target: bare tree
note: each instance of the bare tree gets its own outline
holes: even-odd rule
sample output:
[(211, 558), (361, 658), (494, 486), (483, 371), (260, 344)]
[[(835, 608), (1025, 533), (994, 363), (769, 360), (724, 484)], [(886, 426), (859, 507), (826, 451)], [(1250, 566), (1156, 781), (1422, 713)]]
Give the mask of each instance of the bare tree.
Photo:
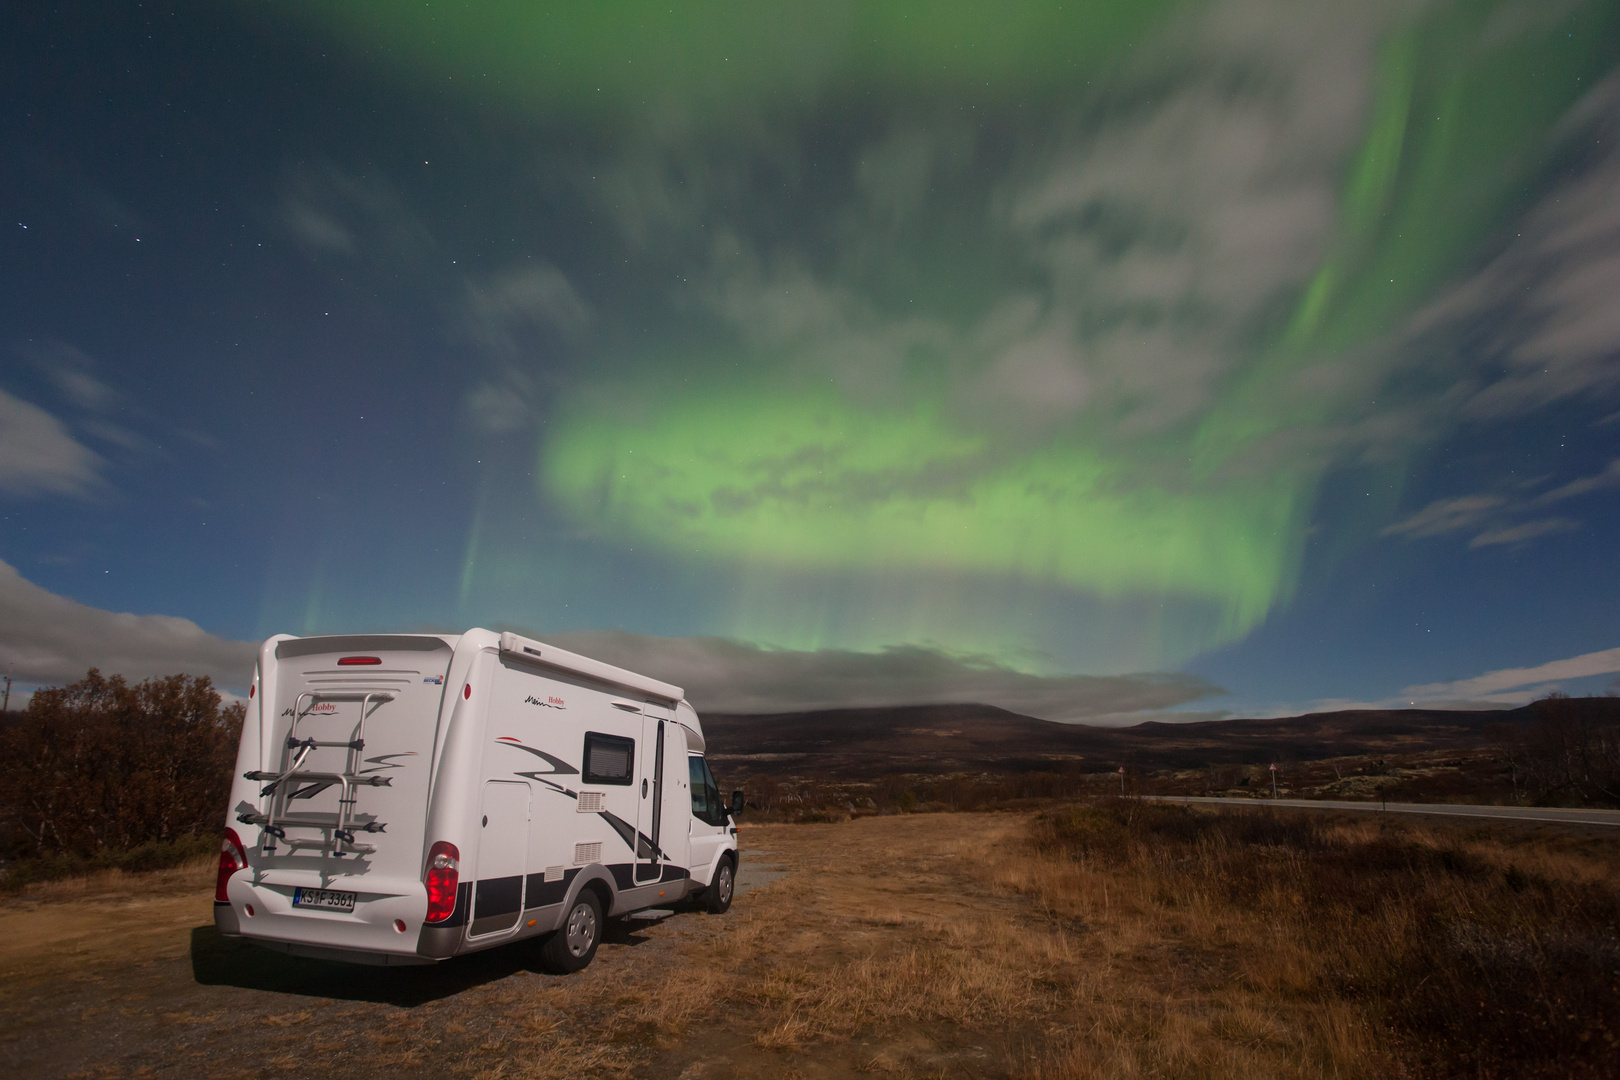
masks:
[(1599, 801), (1614, 804), (1620, 801), (1620, 700), (1609, 698), (1574, 698), (1555, 692), (1532, 704), (1534, 722), (1528, 733), (1523, 754), (1524, 768), (1531, 791), (1537, 802), (1562, 801), (1580, 803)]

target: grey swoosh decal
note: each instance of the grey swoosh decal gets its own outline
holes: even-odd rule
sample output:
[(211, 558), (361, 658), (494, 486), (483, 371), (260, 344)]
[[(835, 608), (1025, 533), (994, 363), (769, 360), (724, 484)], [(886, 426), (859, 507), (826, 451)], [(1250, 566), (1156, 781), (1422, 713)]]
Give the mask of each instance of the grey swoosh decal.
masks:
[[(542, 759), (552, 766), (550, 770), (539, 775), (577, 775), (579, 770), (571, 766), (566, 762), (545, 752), (506, 738), (501, 738), (496, 740), (499, 745), (510, 747), (524, 751)], [(538, 778), (535, 773), (524, 773), (516, 775), (523, 775)]]
[(416, 756), (418, 752), (410, 751), (381, 755), (364, 759), (365, 763), (375, 765), (376, 768), (360, 770), (357, 775), (365, 775), (382, 771), (386, 769), (396, 769), (403, 768), (403, 763), (396, 762), (389, 759)]
[(546, 774), (542, 774), (534, 772), (516, 772), (515, 775), (534, 780), (560, 793), (572, 798), (577, 798), (577, 793), (563, 786), (545, 778)]

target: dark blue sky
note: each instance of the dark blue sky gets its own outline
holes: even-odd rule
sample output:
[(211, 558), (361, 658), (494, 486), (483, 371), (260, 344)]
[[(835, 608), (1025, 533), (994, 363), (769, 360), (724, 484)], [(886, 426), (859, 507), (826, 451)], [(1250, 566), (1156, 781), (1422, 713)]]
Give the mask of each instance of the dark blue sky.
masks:
[(1002, 26), (947, 4), (919, 37), (904, 6), (665, 19), (646, 4), (611, 4), (571, 23), (501, 0), (398, 17), (367, 3), (338, 18), (318, 4), (86, 5), (8, 10), (0, 24), (0, 560), (9, 566), (0, 657), (27, 683), (61, 681), (93, 663), (141, 675), (188, 665), (240, 688), (239, 643), (272, 634), (504, 625), (586, 642), (680, 682), (683, 663), (718, 706), (738, 665), (796, 665), (775, 706), (974, 696), (1063, 718), (1122, 720), (1162, 710), (1296, 711), (1331, 702), (1516, 702), (1552, 688), (1601, 692), (1620, 670), (1616, 495), (1620, 487), (1620, 20), (1604, 5), (1437, 4), (1356, 10), (1221, 0), (1122, 15), (1115, 5), (1025, 6)]

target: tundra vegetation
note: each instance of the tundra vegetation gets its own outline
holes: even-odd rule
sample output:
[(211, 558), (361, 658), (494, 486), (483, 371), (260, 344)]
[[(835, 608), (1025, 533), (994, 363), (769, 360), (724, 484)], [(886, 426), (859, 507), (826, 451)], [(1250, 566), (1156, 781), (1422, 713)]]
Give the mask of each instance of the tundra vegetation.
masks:
[[(213, 853), (241, 708), (224, 706), (206, 681), (178, 677), (131, 686), (96, 675), (40, 696), (4, 734), (12, 867), (103, 868), (65, 880), (16, 882), (0, 935), (0, 1068), (40, 1076), (150, 1071), (154, 1075), (289, 1071), (359, 1080), (427, 1069), (458, 1076), (985, 1077), (1049, 1080), (1089, 1077), (1610, 1077), (1620, 1056), (1620, 838), (1610, 830), (1272, 810), (1183, 808), (1118, 795), (1118, 775), (1089, 776), (1070, 766), (995, 776), (882, 776), (858, 782), (758, 774), (745, 782), (754, 810), (743, 819), (744, 869), (771, 862), (787, 875), (744, 894), (725, 918), (693, 912), (612, 928), (596, 964), (580, 977), (548, 977), (525, 949), (494, 950), (434, 968), (377, 970), (297, 960), (217, 937), (209, 917), (211, 859), (132, 877), (114, 853), (173, 863), (189, 838)], [(1601, 801), (1605, 728), (1548, 722), (1496, 738), (1487, 766), (1554, 801)], [(1444, 761), (1349, 758), (1286, 763), (1289, 785), (1414, 782), (1445, 773)], [(1139, 769), (1127, 774), (1127, 790), (1178, 780)], [(1236, 781), (1238, 770), (1183, 775), (1186, 784)], [(73, 1033), (93, 1013), (107, 1037), (85, 1042)]]
[[(283, 1072), (354, 1079), (436, 1072), (469, 1077), (997, 1077), (1044, 1080), (1090, 1077), (1611, 1077), (1620, 1054), (1620, 837), (1539, 826), (1382, 821), (1375, 815), (1172, 808), (1128, 799), (1056, 805), (1042, 812), (884, 815), (831, 823), (743, 825), (744, 867), (773, 862), (788, 874), (741, 896), (727, 917), (690, 913), (612, 928), (596, 963), (579, 977), (549, 977), (523, 949), (497, 950), (426, 969), (368, 969), (298, 960), (218, 938), (208, 924), (210, 875), (206, 863), (148, 875), (138, 898), (119, 871), (30, 886), (0, 918), (0, 1058), (22, 1075), (213, 1075)], [(106, 1037), (89, 1043), (73, 1035), (91, 1013)]]
[[(713, 762), (746, 789), (756, 820), (822, 822), (869, 814), (1040, 808), (1051, 802), (1128, 795), (1271, 797), (1269, 764), (1276, 763), (1278, 792), (1284, 797), (1572, 807), (1620, 807), (1620, 697), (1573, 698), (1554, 693), (1521, 709), (1499, 714), (1456, 714), (1472, 723), (1406, 732), (1406, 718), (1395, 714), (1363, 724), (1360, 732), (1309, 730), (1337, 725), (1339, 713), (1300, 718), (1293, 736), (1243, 731), (1254, 721), (1229, 721), (1232, 737), (1211, 736), (1208, 725), (1143, 725), (1156, 730), (1081, 728), (1074, 737), (1084, 754), (1067, 753), (1064, 725), (1045, 725), (1053, 734), (1019, 732), (1017, 717), (1000, 724), (1024, 739), (998, 741), (993, 719), (965, 733), (972, 721), (949, 715), (927, 727), (901, 728), (900, 735), (926, 734), (933, 748), (913, 748), (905, 771), (872, 770), (870, 763), (885, 760), (879, 746), (860, 746), (866, 772), (831, 731), (793, 732), (804, 754), (738, 752), (784, 742), (759, 731), (727, 731), (714, 737)], [(978, 768), (963, 767), (977, 755)], [(848, 767), (827, 766), (829, 757)]]

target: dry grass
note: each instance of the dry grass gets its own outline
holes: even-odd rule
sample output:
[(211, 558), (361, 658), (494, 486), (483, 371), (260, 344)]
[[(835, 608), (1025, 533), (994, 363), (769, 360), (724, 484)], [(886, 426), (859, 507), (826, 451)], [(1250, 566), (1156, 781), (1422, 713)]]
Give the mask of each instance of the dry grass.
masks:
[[(1508, 831), (1329, 819), (1313, 814), (1202, 813), (1176, 807), (1115, 802), (1050, 812), (1033, 825), (1033, 858), (1008, 858), (989, 870), (994, 879), (1031, 897), (1053, 918), (1095, 926), (1101, 975), (1092, 1018), (1028, 1071), (1031, 1077), (1205, 1075), (1360, 1076), (1557, 1077), (1615, 1075), (1620, 1031), (1620, 865), (1613, 843), (1547, 845), (1514, 841)], [(1140, 979), (1121, 978), (1118, 964), (1139, 965)]]
[(552, 1077), (583, 1069), (605, 1075), (758, 1076), (1000, 1076), (1039, 1080), (1097, 1077), (1509, 1077), (1614, 1075), (1620, 1014), (1615, 843), (1516, 839), (1510, 830), (1200, 811), (1122, 802), (1073, 807), (1043, 815), (946, 815), (751, 829), (751, 838), (781, 851), (799, 873), (746, 899), (715, 934), (682, 942), (651, 982), (645, 965), (627, 964), (545, 991), (531, 1013), (546, 1050), (483, 1075)]
[[(1521, 827), (1380, 822), (1313, 814), (1274, 818), (1266, 811), (1208, 812), (1114, 802), (1029, 814), (939, 814), (868, 818), (833, 824), (745, 826), (744, 843), (792, 872), (741, 897), (727, 917), (691, 914), (615, 932), (588, 972), (562, 979), (476, 957), (444, 968), (444, 978), (481, 964), (504, 974), (413, 1006), (296, 992), (198, 986), (162, 962), (184, 965), (184, 936), (208, 918), (211, 871), (197, 867), (136, 899), (112, 876), (43, 886), (50, 894), (0, 917), (0, 978), (57, 994), (35, 1007), (14, 999), (17, 1017), (90, 1016), (122, 1026), (124, 1046), (227, 1040), (244, 1072), (268, 1071), (277, 1059), (303, 1075), (341, 1074), (350, 1080), (434, 1071), (484, 1078), (621, 1077), (997, 1077), (1050, 1080), (1084, 1077), (1455, 1077), (1616, 1075), (1620, 953), (1616, 946), (1620, 841)], [(379, 989), (433, 973), (379, 970), (349, 986)], [(45, 963), (85, 981), (83, 993), (40, 981)], [(243, 1004), (259, 1019), (238, 1039)]]
[(175, 866), (152, 870), (98, 869), (87, 873), (55, 879), (30, 882), (21, 886), (15, 894), (5, 899), (8, 906), (31, 902), (60, 903), (70, 901), (126, 897), (134, 894), (155, 895), (193, 894), (202, 887), (212, 890), (218, 866), (218, 854), (211, 850), (209, 854), (191, 858)]
[[(703, 1076), (783, 1074), (787, 1057), (811, 1075), (870, 1073), (897, 1076), (974, 1075), (950, 1064), (955, 1043), (976, 1038), (997, 1041), (997, 1062), (1013, 1050), (1011, 1036), (1040, 1038), (1041, 1020), (1071, 995), (1075, 954), (1066, 931), (1017, 914), (1029, 906), (1002, 897), (993, 918), (985, 918), (985, 898), (963, 899), (964, 863), (987, 858), (991, 847), (1017, 839), (1023, 820), (979, 818), (968, 842), (924, 818), (886, 822), (888, 829), (868, 827), (857, 841), (844, 826), (771, 827), (770, 845), (791, 848), (798, 875), (750, 894), (724, 920), (704, 920), (714, 933), (686, 936), (652, 981), (646, 965), (618, 965), (546, 991), (526, 1009), (529, 1028), (546, 1046), (518, 1073), (503, 1068), (501, 1075), (559, 1076), (584, 1066), (580, 1056), (592, 1047), (594, 1072), (657, 1075), (671, 1062), (695, 1066)], [(613, 1031), (607, 1047), (589, 1034)]]
[(216, 862), (199, 860), (172, 869), (131, 874), (118, 870), (103, 870), (81, 877), (34, 883), (19, 895), (8, 896), (0, 914), (0, 987), (15, 989), (70, 975), (77, 977), (100, 966), (161, 956), (182, 956), (189, 945), (184, 930), (211, 915), (211, 898)]

